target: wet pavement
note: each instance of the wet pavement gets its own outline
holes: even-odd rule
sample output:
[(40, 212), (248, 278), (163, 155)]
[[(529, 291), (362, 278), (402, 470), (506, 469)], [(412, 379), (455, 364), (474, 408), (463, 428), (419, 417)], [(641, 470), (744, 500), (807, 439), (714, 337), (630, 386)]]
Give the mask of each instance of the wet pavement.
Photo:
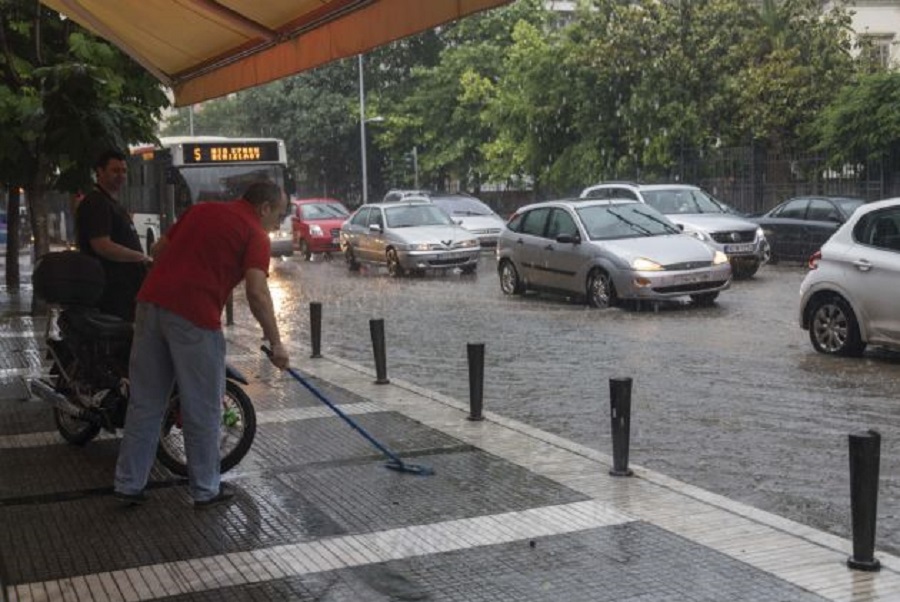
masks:
[[(784, 428), (781, 406), (794, 405), (794, 431), (824, 419), (804, 410), (806, 394), (781, 381), (779, 389), (795, 394), (789, 404), (757, 400), (764, 411), (740, 410), (751, 388), (761, 400), (770, 375), (745, 384), (745, 365), (724, 366), (759, 350), (758, 328), (737, 329), (746, 346), (715, 331), (734, 314), (750, 317), (744, 287), (797, 280), (803, 273), (780, 268), (735, 288), (714, 309), (664, 308), (657, 312), (588, 311), (580, 306), (549, 298), (506, 299), (500, 294), (487, 257), (478, 276), (392, 280), (380, 273), (348, 276), (340, 263), (285, 261), (273, 270), (273, 286), (290, 340), (294, 363), (368, 430), (409, 461), (434, 466), (437, 475), (420, 478), (383, 469), (383, 457), (286, 375), (277, 375), (258, 350), (259, 334), (240, 298), (234, 308), (237, 325), (228, 329), (229, 359), (248, 376), (260, 427), (249, 456), (226, 477), (239, 491), (234, 504), (199, 512), (190, 507), (185, 483), (159, 466), (153, 473), (149, 505), (124, 511), (110, 496), (117, 438), (105, 437), (81, 448), (62, 444), (45, 404), (15, 399), (18, 375), (34, 374), (39, 361), (41, 323), (20, 311), (29, 306), (28, 291), (0, 299), (4, 397), (0, 404), (0, 577), (7, 600), (138, 600), (171, 597), (187, 600), (574, 600), (888, 600), (900, 598), (900, 559), (880, 550), (881, 573), (857, 573), (844, 567), (850, 542), (668, 478), (684, 456), (707, 454), (699, 474), (722, 487), (741, 481), (743, 437)], [(606, 379), (622, 375), (635, 377), (632, 452), (634, 478), (610, 478)], [(488, 343), (487, 421), (467, 421), (465, 342)], [(390, 385), (375, 385), (367, 320), (386, 319)], [(308, 360), (308, 300), (324, 302), (324, 360)], [(718, 424), (696, 424), (680, 417), (710, 411), (719, 403)], [(835, 424), (833, 453), (846, 465), (846, 434)], [(727, 432), (686, 445), (689, 434), (714, 428)], [(863, 369), (873, 363), (898, 369), (891, 357), (862, 359)], [(776, 454), (757, 447), (753, 471)], [(774, 479), (767, 490), (774, 500), (789, 489)], [(790, 318), (771, 335), (791, 339)], [(806, 460), (803, 446), (790, 450), (796, 463)], [(779, 305), (773, 290), (756, 301)], [(809, 355), (801, 337), (792, 353)], [(814, 367), (799, 381), (813, 381), (820, 368)], [(728, 448), (719, 467), (715, 448)], [(661, 462), (656, 471), (635, 465)], [(832, 370), (821, 378), (847, 378)], [(826, 472), (804, 478), (833, 478)]]
[(655, 311), (593, 310), (562, 298), (545, 296), (506, 297), (500, 292), (494, 257), (485, 254), (475, 278), (452, 274), (395, 280), (379, 269), (350, 275), (340, 259), (307, 263), (295, 259), (277, 265), (272, 275), (279, 306), (292, 335), (308, 342), (309, 301), (323, 302), (323, 351), (374, 367), (368, 320), (385, 320), (388, 373), (460, 399), (468, 399), (466, 343), (486, 343), (484, 407), (607, 453), (611, 451), (608, 416), (608, 378), (628, 375), (633, 378), (631, 461), (717, 493), (845, 537), (850, 536), (848, 433), (872, 428), (882, 433), (878, 544), (897, 552), (900, 546), (900, 354), (870, 348), (863, 359), (825, 357), (815, 352), (797, 322), (800, 283), (807, 269), (797, 263), (763, 267), (753, 280), (736, 282), (710, 309), (672, 303)]

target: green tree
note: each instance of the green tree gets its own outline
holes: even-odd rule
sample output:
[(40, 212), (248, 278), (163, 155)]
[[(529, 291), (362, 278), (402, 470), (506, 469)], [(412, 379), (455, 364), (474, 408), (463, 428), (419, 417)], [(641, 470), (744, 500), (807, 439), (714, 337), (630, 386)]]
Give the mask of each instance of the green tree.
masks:
[[(45, 193), (52, 189), (72, 191), (88, 188), (90, 159), (105, 147), (125, 148), (128, 143), (152, 138), (160, 108), (169, 103), (159, 84), (136, 63), (113, 47), (33, 0), (0, 0), (0, 181), (25, 190), (36, 255), (41, 256), (49, 249)], [(9, 237), (7, 252), (7, 286), (18, 288), (18, 249), (14, 235)]]
[(835, 167), (864, 164), (870, 161), (888, 160), (900, 157), (900, 113), (897, 109), (900, 104), (900, 73), (882, 72), (863, 76), (851, 85), (842, 87), (832, 103), (823, 110), (815, 121), (813, 128), (819, 140), (818, 148), (826, 152)]
[(436, 64), (423, 64), (410, 70), (410, 76), (400, 96), (395, 91), (381, 90), (375, 102), (378, 114), (387, 119), (377, 138), (381, 149), (395, 162), (399, 162), (415, 147), (418, 153), (421, 182), (429, 187), (440, 188), (457, 181), (461, 187), (477, 191), (485, 180), (487, 169), (483, 146), (485, 141), (494, 138), (495, 129), (490, 121), (483, 118), (492, 90), (492, 84), (501, 78), (504, 61), (516, 24), (523, 22), (539, 24), (547, 19), (548, 14), (539, 0), (521, 0), (512, 5), (458, 21), (438, 31), (440, 54)]

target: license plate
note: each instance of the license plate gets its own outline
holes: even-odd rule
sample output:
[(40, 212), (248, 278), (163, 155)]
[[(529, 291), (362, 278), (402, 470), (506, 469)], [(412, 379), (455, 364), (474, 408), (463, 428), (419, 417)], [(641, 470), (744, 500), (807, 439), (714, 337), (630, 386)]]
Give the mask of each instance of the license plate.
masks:
[(748, 243), (744, 244), (726, 245), (725, 248), (725, 253), (748, 253), (753, 251), (754, 247), (753, 243)]
[(710, 275), (707, 271), (702, 273), (690, 274), (685, 274), (678, 277), (678, 282), (686, 284), (689, 284), (701, 282), (705, 282), (710, 280)]
[(339, 237), (335, 237), (333, 238), (332, 239), (332, 244), (336, 246), (339, 245), (340, 240)]

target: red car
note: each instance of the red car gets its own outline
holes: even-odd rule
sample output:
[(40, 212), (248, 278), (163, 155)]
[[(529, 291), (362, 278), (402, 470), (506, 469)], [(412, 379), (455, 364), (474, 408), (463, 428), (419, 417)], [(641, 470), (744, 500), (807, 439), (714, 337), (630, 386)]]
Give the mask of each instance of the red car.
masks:
[(339, 237), (340, 227), (350, 214), (347, 208), (338, 200), (326, 198), (293, 199), (293, 212), (292, 216), (294, 245), (306, 260), (310, 260), (313, 253), (328, 253), (340, 251)]

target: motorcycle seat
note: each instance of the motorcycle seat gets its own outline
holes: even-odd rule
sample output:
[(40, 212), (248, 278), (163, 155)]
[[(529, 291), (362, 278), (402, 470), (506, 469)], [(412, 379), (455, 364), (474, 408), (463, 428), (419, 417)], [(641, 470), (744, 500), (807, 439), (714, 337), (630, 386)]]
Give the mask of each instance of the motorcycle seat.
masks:
[(133, 335), (133, 324), (118, 317), (96, 311), (69, 311), (65, 312), (64, 316), (69, 325), (81, 336), (92, 339), (115, 340), (129, 340)]

